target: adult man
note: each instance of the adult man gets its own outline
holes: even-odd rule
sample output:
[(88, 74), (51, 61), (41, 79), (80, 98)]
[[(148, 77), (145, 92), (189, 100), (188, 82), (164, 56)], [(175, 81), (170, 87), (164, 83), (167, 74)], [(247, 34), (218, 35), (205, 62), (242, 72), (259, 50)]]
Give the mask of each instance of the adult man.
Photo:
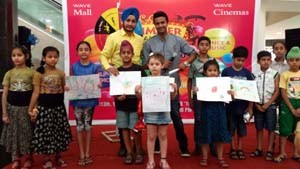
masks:
[(124, 10), (122, 14), (121, 19), (123, 23), (122, 25), (122, 29), (119, 30), (111, 34), (107, 37), (105, 45), (102, 51), (101, 50), (101, 55), (100, 57), (101, 63), (105, 70), (106, 70), (112, 74), (116, 75), (119, 73), (118, 72), (117, 68), (122, 65), (122, 61), (120, 57), (120, 45), (123, 40), (128, 40), (134, 48), (134, 52), (133, 63), (138, 64), (140, 64), (140, 56), (143, 45), (143, 38), (134, 32), (134, 30), (137, 24), (137, 21), (139, 17), (139, 13), (138, 9), (134, 8), (129, 8)]
[[(101, 50), (100, 60), (102, 65), (104, 69), (114, 75), (118, 75), (118, 70), (117, 68), (122, 65), (122, 61), (120, 55), (120, 49), (121, 43), (124, 39), (130, 42), (134, 49), (134, 55), (132, 59), (133, 63), (138, 64), (140, 64), (140, 56), (143, 45), (143, 38), (134, 32), (134, 30), (137, 24), (137, 22), (139, 18), (139, 13), (138, 9), (134, 8), (126, 8), (122, 13), (121, 19), (123, 23), (122, 25), (122, 29), (119, 30), (111, 34), (107, 37), (105, 45), (102, 51)], [(120, 149), (118, 155), (120, 156), (124, 156), (126, 155), (126, 151), (124, 143), (121, 129), (119, 129), (120, 147)]]
[[(186, 68), (195, 58), (196, 51), (185, 41), (181, 37), (167, 33), (168, 17), (166, 13), (162, 11), (159, 11), (153, 14), (153, 22), (156, 28), (157, 34), (151, 38), (144, 44), (143, 53), (143, 60), (142, 58), (143, 65), (146, 65), (150, 52), (156, 52), (160, 53), (164, 56), (166, 61), (164, 65), (164, 70), (163, 75), (168, 75), (168, 71), (178, 68), (181, 70)], [(184, 129), (183, 123), (180, 114), (179, 110), (180, 106), (179, 101), (179, 95), (171, 103), (171, 116), (176, 133), (176, 137), (179, 143), (180, 150), (181, 156), (185, 157), (189, 157), (190, 155), (188, 148), (187, 138)], [(179, 72), (174, 73), (169, 76), (175, 77), (175, 81), (178, 87), (180, 87), (181, 81), (180, 83)], [(190, 56), (184, 63), (180, 63), (180, 57), (182, 53), (186, 54)]]

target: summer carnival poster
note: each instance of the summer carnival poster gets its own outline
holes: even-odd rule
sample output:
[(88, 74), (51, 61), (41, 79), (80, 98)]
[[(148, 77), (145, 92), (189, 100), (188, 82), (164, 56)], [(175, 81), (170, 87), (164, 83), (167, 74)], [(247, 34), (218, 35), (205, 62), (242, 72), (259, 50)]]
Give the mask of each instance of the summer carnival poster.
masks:
[[(196, 46), (197, 42), (197, 38), (203, 35), (208, 36), (212, 41), (211, 48), (209, 55), (217, 59), (222, 69), (232, 64), (232, 51), (234, 47), (242, 45), (249, 49), (249, 56), (244, 66), (251, 68), (252, 45), (254, 28), (255, 0), (242, 1), (240, 0), (176, 0), (102, 0), (69, 0), (63, 2), (64, 23), (65, 35), (66, 70), (68, 75), (70, 65), (79, 59), (76, 53), (76, 44), (82, 40), (86, 40), (91, 44), (92, 48), (91, 60), (96, 63), (99, 63), (99, 57), (104, 46), (106, 37), (121, 27), (120, 15), (123, 9), (130, 7), (135, 7), (139, 9), (140, 15), (138, 27), (145, 40), (156, 34), (156, 31), (152, 21), (152, 14), (159, 10), (165, 11), (169, 15), (168, 32), (183, 37), (191, 46)], [(96, 123), (113, 123), (115, 119), (115, 111), (113, 98), (109, 96), (109, 74), (103, 71), (101, 79), (103, 83), (102, 96), (99, 100), (100, 104), (95, 110), (94, 118)], [(192, 121), (193, 117), (193, 113), (189, 106), (187, 92), (187, 70), (180, 72), (182, 84), (180, 90), (181, 116), (187, 121)], [(69, 116), (70, 120), (74, 120), (73, 110), (69, 106)], [(182, 62), (186, 59), (182, 54)]]

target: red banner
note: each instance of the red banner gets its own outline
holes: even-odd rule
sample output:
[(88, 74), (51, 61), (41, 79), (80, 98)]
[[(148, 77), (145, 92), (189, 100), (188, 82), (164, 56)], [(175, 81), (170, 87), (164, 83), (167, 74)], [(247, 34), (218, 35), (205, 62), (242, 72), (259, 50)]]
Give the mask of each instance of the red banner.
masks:
[[(166, 12), (169, 17), (168, 32), (182, 37), (188, 41), (190, 45), (196, 46), (197, 38), (204, 35), (209, 37), (212, 41), (211, 48), (209, 55), (218, 59), (221, 69), (232, 64), (232, 51), (234, 47), (242, 45), (248, 48), (250, 52), (249, 57), (246, 61), (245, 66), (249, 68), (251, 67), (252, 46), (255, 5), (255, 0), (244, 1), (238, 0), (176, 0), (177, 1), (165, 0), (106, 0), (97, 1), (91, 0), (68, 0), (66, 3), (67, 9), (64, 13), (67, 23), (65, 28), (68, 33), (66, 43), (68, 43), (66, 51), (69, 51), (69, 65), (80, 59), (76, 55), (76, 46), (79, 41), (84, 40), (88, 41), (92, 47), (91, 61), (95, 62), (99, 62), (99, 57), (104, 46), (107, 35), (119, 29), (121, 24), (119, 16), (123, 9), (130, 7), (135, 7), (139, 9), (140, 13), (140, 24), (138, 24), (145, 40), (154, 35), (156, 31), (152, 21), (152, 14), (156, 11), (161, 10)], [(102, 98), (99, 99), (100, 104), (95, 111), (94, 119), (99, 120), (110, 120), (115, 119), (115, 112), (113, 99), (109, 95), (109, 73), (103, 72), (101, 80), (103, 81), (104, 87), (102, 91)], [(187, 96), (187, 70), (180, 73), (181, 77), (182, 85), (180, 89), (181, 107), (181, 114), (184, 119), (192, 119), (193, 115), (192, 111), (189, 107)], [(70, 120), (75, 119), (71, 108), (70, 109)], [(182, 60), (185, 59), (183, 55)]]

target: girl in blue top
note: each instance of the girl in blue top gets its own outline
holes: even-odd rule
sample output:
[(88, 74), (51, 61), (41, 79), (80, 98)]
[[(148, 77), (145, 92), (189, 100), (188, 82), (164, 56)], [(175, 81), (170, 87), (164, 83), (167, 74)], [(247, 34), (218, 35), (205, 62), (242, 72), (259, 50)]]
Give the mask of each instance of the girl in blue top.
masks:
[[(92, 98), (94, 99), (72, 100), (71, 104), (74, 108), (74, 112), (76, 117), (77, 131), (77, 136), (78, 144), (80, 152), (80, 156), (78, 161), (78, 165), (81, 166), (92, 163), (93, 161), (90, 156), (91, 129), (95, 105), (96, 107), (99, 103), (98, 98)], [(81, 59), (75, 63), (71, 67), (71, 75), (77, 76), (84, 75), (96, 74), (102, 71), (101, 66), (97, 64), (92, 63), (89, 59), (91, 52), (91, 47), (89, 43), (85, 41), (82, 41), (78, 43), (76, 48), (77, 54)], [(83, 138), (83, 134), (84, 130), (86, 132), (86, 136), (85, 141), (86, 145), (84, 146)], [(101, 87), (100, 83), (97, 87)], [(84, 150), (85, 147), (85, 152)]]
[[(205, 101), (201, 101), (200, 128), (200, 142), (202, 150), (202, 155), (203, 155), (202, 159), (200, 163), (201, 166), (207, 166), (208, 152), (209, 148), (209, 144), (215, 144), (220, 167), (223, 168), (227, 168), (230, 166), (224, 161), (223, 154), (223, 143), (229, 142), (231, 141), (231, 137), (227, 128), (227, 124), (225, 104), (222, 102)], [(205, 76), (210, 77), (219, 77), (220, 72), (219, 71), (219, 66), (216, 60), (209, 60), (204, 64), (203, 68), (203, 72)]]

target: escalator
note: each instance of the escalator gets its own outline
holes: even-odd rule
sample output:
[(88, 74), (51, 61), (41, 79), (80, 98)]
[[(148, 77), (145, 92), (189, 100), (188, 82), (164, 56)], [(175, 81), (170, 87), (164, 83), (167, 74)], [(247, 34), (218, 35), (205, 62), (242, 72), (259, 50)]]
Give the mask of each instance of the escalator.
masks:
[(37, 43), (31, 46), (32, 60), (34, 67), (38, 67), (40, 62), (41, 57), (42, 49), (47, 46), (55, 46), (60, 52), (60, 60), (57, 65), (58, 68), (64, 70), (64, 41), (63, 43), (64, 36), (62, 8), (61, 0), (17, 0), (18, 12), (18, 25), (26, 27), (30, 29), (32, 34), (37, 38)]
[(39, 28), (40, 29), (61, 40), (63, 40), (63, 22), (62, 9), (62, 5), (58, 1), (52, 0), (18, 0), (18, 18), (19, 18), (26, 21)]

